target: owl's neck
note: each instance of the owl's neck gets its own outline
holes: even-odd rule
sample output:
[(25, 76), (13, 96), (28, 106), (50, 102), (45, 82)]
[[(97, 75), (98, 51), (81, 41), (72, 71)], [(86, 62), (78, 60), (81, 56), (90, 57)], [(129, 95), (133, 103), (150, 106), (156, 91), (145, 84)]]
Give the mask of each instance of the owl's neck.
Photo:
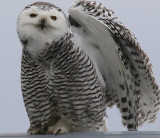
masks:
[(29, 37), (27, 37), (27, 43), (25, 47), (28, 52), (35, 58), (42, 52), (43, 52), (44, 48), (45, 50), (48, 45), (52, 45), (52, 43), (56, 41), (61, 39), (61, 38), (65, 36), (63, 35), (67, 32), (66, 31), (62, 32), (57, 32), (57, 34), (55, 30), (53, 31), (51, 31), (45, 32), (45, 29), (43, 33), (37, 33), (33, 34)]
[(41, 62), (53, 60), (59, 57), (60, 56), (62, 55), (60, 54), (66, 53), (66, 54), (72, 49), (74, 44), (73, 43), (71, 39), (72, 39), (72, 34), (70, 33), (65, 33), (64, 35), (49, 43), (48, 42), (44, 43), (43, 43), (39, 41), (37, 42), (38, 41), (31, 42), (33, 41), (28, 42), (27, 46), (23, 48), (23, 51), (25, 51), (25, 53), (29, 53), (27, 55), (25, 54), (26, 55), (26, 59), (30, 59), (30, 58), (35, 61)]

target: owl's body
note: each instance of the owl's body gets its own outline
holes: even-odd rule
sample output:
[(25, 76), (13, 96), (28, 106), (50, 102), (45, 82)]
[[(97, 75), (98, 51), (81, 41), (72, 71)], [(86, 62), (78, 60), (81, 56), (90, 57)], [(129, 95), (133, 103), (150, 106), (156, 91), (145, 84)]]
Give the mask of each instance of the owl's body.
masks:
[[(79, 48), (76, 48), (71, 39), (71, 34), (65, 34), (62, 38), (50, 44), (45, 46), (45, 48), (38, 56), (34, 57), (25, 49), (23, 50), (22, 65), (22, 88), (25, 105), (31, 122), (31, 127), (47, 127), (48, 123), (55, 124), (50, 122), (50, 120), (54, 114), (58, 114), (58, 119), (64, 118), (69, 120), (69, 122), (76, 128), (84, 125), (87, 129), (93, 128), (93, 130), (99, 130), (104, 123), (104, 119), (103, 118), (105, 115), (104, 100), (103, 102), (104, 96), (95, 71), (91, 61)], [(101, 130), (104, 131), (104, 129)]]
[[(51, 133), (55, 134), (60, 133), (80, 131), (107, 131), (105, 120), (106, 106), (111, 106), (116, 104), (122, 115), (122, 123), (127, 126), (128, 130), (137, 130), (138, 126), (142, 124), (146, 121), (154, 121), (160, 104), (159, 93), (158, 87), (151, 73), (150, 65), (148, 63), (148, 58), (140, 48), (138, 43), (131, 32), (122, 25), (114, 16), (111, 11), (98, 5), (94, 2), (85, 1), (81, 0), (73, 4), (69, 10), (70, 17), (68, 21), (61, 9), (51, 4), (43, 2), (38, 2), (26, 7), (19, 16), (17, 29), (20, 40), (23, 46), (21, 79), (23, 96), (25, 105), (30, 121), (30, 125), (29, 134), (46, 133)], [(69, 22), (73, 26), (69, 28)]]
[[(50, 36), (46, 35), (47, 27), (49, 23), (48, 14), (44, 12), (44, 16), (40, 17), (39, 21), (40, 25), (45, 18), (46, 28), (42, 28), (38, 26), (35, 30), (38, 34), (34, 33), (25, 35), (20, 39), (23, 45), (22, 64), (22, 71), (21, 75), (23, 96), (25, 104), (26, 109), (30, 120), (31, 125), (29, 131), (30, 134), (34, 133), (53, 133), (50, 129), (56, 133), (59, 131), (52, 130), (52, 126), (58, 123), (62, 120), (65, 120), (65, 125), (67, 122), (67, 127), (71, 126), (68, 131), (106, 131), (105, 120), (104, 121), (105, 113), (105, 109), (104, 94), (100, 84), (94, 67), (92, 62), (88, 56), (74, 43), (74, 36), (67, 29), (67, 21), (63, 30), (61, 29), (59, 33), (60, 35), (49, 34)], [(62, 17), (55, 16), (58, 18), (62, 18), (65, 23), (66, 19), (62, 12)], [(28, 8), (27, 14), (31, 15), (29, 6)], [(44, 132), (44, 130), (47, 126), (49, 128), (47, 132)], [(30, 28), (25, 29), (24, 33), (29, 30)], [(42, 5), (46, 3), (38, 3), (38, 5)], [(21, 28), (17, 28), (22, 32)], [(37, 128), (36, 132), (35, 132), (34, 128)], [(32, 5), (33, 8), (37, 7)], [(42, 33), (38, 32), (42, 30)], [(58, 33), (54, 32), (56, 34)]]

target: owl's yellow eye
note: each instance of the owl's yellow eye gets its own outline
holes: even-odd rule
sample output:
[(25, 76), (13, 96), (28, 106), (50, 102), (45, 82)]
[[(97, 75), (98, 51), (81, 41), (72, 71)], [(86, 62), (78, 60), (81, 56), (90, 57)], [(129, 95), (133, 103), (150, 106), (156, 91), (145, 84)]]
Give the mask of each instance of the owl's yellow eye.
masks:
[(30, 13), (30, 17), (33, 18), (37, 17), (37, 14), (32, 13), (31, 15)]
[(53, 20), (57, 20), (57, 17), (55, 16), (51, 16), (52, 21)]

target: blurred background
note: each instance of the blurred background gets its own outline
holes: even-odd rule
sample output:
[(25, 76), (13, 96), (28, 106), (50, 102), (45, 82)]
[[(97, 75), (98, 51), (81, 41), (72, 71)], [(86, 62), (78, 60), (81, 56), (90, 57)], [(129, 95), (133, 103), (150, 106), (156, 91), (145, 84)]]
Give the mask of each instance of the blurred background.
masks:
[[(18, 16), (24, 7), (36, 1), (37, 0), (17, 0), (15, 1), (5, 0), (1, 1), (0, 12), (0, 133), (10, 133), (27, 132), (29, 125), (29, 121), (25, 109), (22, 97), (21, 91), (20, 74), (21, 58), (22, 48), (17, 35), (16, 28), (16, 24)], [(160, 65), (159, 67), (160, 59), (160, 43), (159, 45), (160, 37), (160, 0), (97, 0), (97, 2), (101, 2), (105, 6), (110, 9), (112, 9), (121, 21), (123, 23), (135, 34), (142, 48), (147, 54), (150, 58), (150, 60), (153, 65), (153, 72), (158, 84), (160, 85)], [(107, 122), (109, 131), (127, 131), (121, 124), (121, 119), (119, 111), (115, 107), (111, 109), (107, 108)], [(145, 124), (138, 129), (141, 131), (160, 131), (160, 114), (158, 114), (158, 117), (155, 123), (149, 124)], [(61, 8), (68, 15), (67, 8), (76, 0), (43, 0), (45, 1), (53, 3)]]

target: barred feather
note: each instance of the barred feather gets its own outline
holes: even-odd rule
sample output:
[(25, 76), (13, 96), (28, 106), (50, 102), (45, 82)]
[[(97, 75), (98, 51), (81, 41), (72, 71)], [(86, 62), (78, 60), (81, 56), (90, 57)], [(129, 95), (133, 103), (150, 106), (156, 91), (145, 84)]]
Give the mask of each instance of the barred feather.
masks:
[(58, 40), (53, 42), (52, 44), (46, 44), (46, 48), (35, 58), (32, 57), (26, 49), (23, 49), (22, 64), (22, 88), (24, 100), (27, 112), (31, 123), (31, 127), (45, 127), (50, 120), (52, 114), (57, 110), (75, 127), (79, 127), (78, 125), (88, 128), (98, 130), (105, 124), (103, 119), (105, 115), (104, 95), (98, 80), (96, 72), (94, 68), (93, 64), (90, 59), (85, 53), (75, 46), (71, 39), (73, 36), (70, 34), (66, 34)]
[[(127, 125), (128, 130), (137, 130), (138, 126), (143, 124), (145, 122), (151, 122), (155, 120), (156, 114), (160, 107), (160, 92), (154, 78), (152, 74), (151, 64), (149, 63), (149, 59), (146, 54), (141, 48), (134, 35), (114, 16), (114, 12), (101, 5), (103, 4), (96, 4), (96, 2), (80, 0), (73, 4), (69, 10), (70, 16), (70, 20), (71, 24), (75, 24), (84, 29), (87, 33), (83, 32), (83, 39), (90, 38), (89, 42), (94, 46), (91, 47), (97, 46), (101, 53), (101, 59), (105, 58), (103, 62), (99, 63), (100, 62), (94, 54), (90, 54), (91, 59), (97, 59), (94, 61), (94, 65), (98, 66), (100, 71), (104, 78), (106, 83), (106, 99), (107, 105), (111, 105), (116, 104), (120, 110), (122, 114), (122, 121), (124, 125)], [(89, 51), (89, 46), (87, 50), (85, 47), (86, 51)], [(107, 69), (105, 72), (103, 68)]]

